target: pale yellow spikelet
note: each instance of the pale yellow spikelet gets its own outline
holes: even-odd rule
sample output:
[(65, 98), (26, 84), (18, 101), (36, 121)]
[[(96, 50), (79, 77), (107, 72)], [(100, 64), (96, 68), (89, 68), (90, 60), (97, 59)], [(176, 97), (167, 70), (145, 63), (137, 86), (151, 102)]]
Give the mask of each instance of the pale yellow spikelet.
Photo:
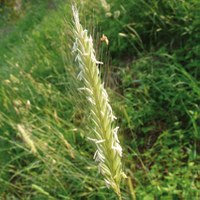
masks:
[(74, 38), (75, 42), (73, 47), (73, 51), (76, 56), (75, 60), (77, 61), (80, 71), (78, 78), (83, 82), (83, 87), (78, 90), (84, 90), (90, 106), (91, 118), (93, 125), (91, 128), (93, 131), (93, 137), (88, 139), (95, 143), (97, 149), (94, 158), (97, 163), (98, 161), (99, 171), (104, 177), (105, 182), (107, 186), (112, 188), (117, 194), (120, 200), (121, 198), (120, 189), (120, 185), (121, 179), (125, 176), (122, 170), (122, 164), (121, 160), (122, 154), (122, 149), (117, 135), (118, 127), (114, 128), (113, 126), (113, 122), (116, 118), (113, 114), (112, 109), (109, 103), (108, 96), (100, 77), (99, 72), (98, 65), (103, 63), (96, 60), (95, 54), (95, 50), (94, 52), (92, 37), (88, 35), (87, 30), (84, 30), (82, 26), (79, 21), (79, 16), (76, 7), (72, 7), (74, 19)]
[(64, 137), (61, 133), (60, 136), (60, 138), (62, 142), (63, 142), (66, 148), (69, 153), (69, 155), (72, 156), (70, 157), (74, 159), (75, 158), (75, 154), (71, 145)]
[(106, 12), (110, 12), (110, 6), (107, 2), (106, 0), (100, 0), (102, 6)]
[(31, 153), (36, 154), (37, 154), (37, 150), (32, 139), (31, 139), (29, 131), (26, 129), (24, 125), (20, 124), (18, 124), (17, 127), (19, 135), (24, 142), (28, 149), (29, 148), (31, 152)]

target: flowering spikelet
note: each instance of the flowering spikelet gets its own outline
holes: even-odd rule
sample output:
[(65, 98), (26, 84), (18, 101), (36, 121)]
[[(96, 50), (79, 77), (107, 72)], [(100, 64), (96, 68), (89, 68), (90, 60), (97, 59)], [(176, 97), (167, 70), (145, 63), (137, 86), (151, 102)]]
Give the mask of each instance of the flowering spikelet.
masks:
[(109, 12), (110, 10), (110, 5), (105, 1), (107, 0), (100, 0), (102, 6), (106, 12)]
[(17, 127), (19, 134), (19, 135), (23, 140), (27, 147), (30, 149), (31, 153), (36, 154), (37, 152), (36, 148), (33, 141), (30, 136), (30, 132), (29, 134), (28, 132), (23, 125), (19, 124), (18, 123)]
[(93, 129), (93, 138), (87, 138), (95, 143), (97, 149), (94, 155), (94, 158), (98, 163), (100, 173), (104, 176), (104, 179), (107, 186), (113, 188), (121, 200), (120, 189), (120, 183), (121, 179), (125, 176), (122, 170), (121, 158), (122, 154), (122, 149), (117, 135), (118, 127), (113, 128), (113, 122), (116, 117), (113, 114), (112, 109), (108, 101), (108, 95), (101, 81), (99, 73), (98, 65), (103, 63), (96, 60), (95, 53), (93, 45), (92, 37), (87, 35), (87, 30), (84, 30), (82, 26), (79, 21), (78, 10), (74, 7), (72, 7), (74, 19), (74, 30), (73, 30), (75, 41), (73, 48), (73, 51), (76, 55), (75, 59), (79, 65), (80, 71), (78, 77), (83, 83), (84, 87), (78, 89), (86, 92), (88, 101), (90, 105), (91, 117), (93, 124), (92, 131)]

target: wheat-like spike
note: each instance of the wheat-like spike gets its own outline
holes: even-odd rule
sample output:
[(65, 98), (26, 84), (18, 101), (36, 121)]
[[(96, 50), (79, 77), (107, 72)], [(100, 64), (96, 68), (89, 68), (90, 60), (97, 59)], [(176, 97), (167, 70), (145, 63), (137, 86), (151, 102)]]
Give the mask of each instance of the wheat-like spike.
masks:
[(73, 10), (74, 24), (74, 29), (73, 31), (75, 40), (73, 50), (77, 54), (75, 59), (79, 65), (80, 71), (78, 78), (83, 81), (84, 88), (79, 88), (79, 90), (85, 90), (90, 106), (91, 115), (91, 119), (93, 122), (93, 126), (94, 138), (88, 138), (96, 144), (97, 149), (94, 158), (98, 163), (100, 173), (104, 176), (105, 183), (108, 187), (112, 187), (121, 200), (120, 187), (120, 183), (121, 179), (125, 176), (122, 170), (121, 155), (122, 157), (122, 149), (117, 135), (118, 127), (113, 128), (113, 122), (115, 118), (108, 100), (108, 95), (101, 80), (99, 73), (98, 65), (103, 63), (96, 60), (95, 53), (93, 46), (92, 36), (88, 36), (87, 30), (84, 30), (82, 26), (79, 21), (79, 17), (77, 9), (73, 5), (72, 10)]
[(36, 154), (37, 154), (37, 150), (35, 146), (34, 141), (31, 139), (30, 134), (25, 128), (22, 124), (18, 124), (17, 127), (19, 134), (19, 135), (22, 139), (28, 148), (30, 149), (31, 153)]

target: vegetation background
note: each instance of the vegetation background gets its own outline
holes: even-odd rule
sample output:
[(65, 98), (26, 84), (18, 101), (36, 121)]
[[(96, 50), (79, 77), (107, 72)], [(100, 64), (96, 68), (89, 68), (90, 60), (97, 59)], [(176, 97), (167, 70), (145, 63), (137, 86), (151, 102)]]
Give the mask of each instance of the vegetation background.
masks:
[[(123, 156), (124, 170), (128, 177), (122, 184), (122, 199), (152, 200), (200, 200), (200, 25), (200, 0), (132, 0), (120, 1), (116, 0), (84, 1), (79, 0), (77, 4), (84, 27), (88, 28), (95, 39), (95, 45), (99, 59), (105, 63), (100, 70), (107, 89), (114, 112), (118, 118), (117, 123), (120, 127), (119, 137), (123, 148)], [(94, 148), (86, 139), (87, 127), (87, 119), (82, 108), (83, 102), (75, 102), (74, 93), (77, 87), (72, 74), (76, 71), (71, 54), (72, 46), (71, 36), (72, 30), (71, 2), (55, 0), (0, 0), (0, 199), (5, 200), (29, 199), (34, 200), (59, 199), (116, 199), (116, 195), (106, 187), (93, 160)], [(100, 40), (102, 33), (106, 35), (109, 41), (109, 45)]]

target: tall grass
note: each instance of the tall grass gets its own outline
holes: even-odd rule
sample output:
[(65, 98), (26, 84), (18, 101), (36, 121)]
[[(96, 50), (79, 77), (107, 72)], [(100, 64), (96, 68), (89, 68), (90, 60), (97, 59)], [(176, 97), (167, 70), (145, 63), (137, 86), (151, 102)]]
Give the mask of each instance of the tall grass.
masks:
[[(77, 1), (80, 11), (81, 20), (88, 25), (89, 21), (97, 22), (94, 26), (103, 31), (97, 35), (107, 35), (109, 42), (108, 46), (97, 39), (96, 43), (106, 50), (110, 49), (112, 62), (107, 68), (103, 65), (99, 66), (101, 72), (107, 77), (106, 82), (111, 87), (106, 89), (112, 101), (112, 108), (118, 117), (116, 121), (120, 126), (120, 140), (123, 145), (123, 161), (126, 167), (125, 171), (128, 176), (127, 185), (121, 185), (121, 191), (122, 199), (148, 199), (200, 199), (199, 173), (200, 147), (200, 118), (199, 95), (200, 87), (199, 26), (199, 0), (179, 1), (113, 1), (109, 0), (103, 1)], [(85, 130), (86, 118), (90, 118), (94, 115), (83, 115), (82, 107), (75, 108), (70, 87), (72, 80), (69, 72), (74, 70), (76, 64), (71, 59), (71, 27), (65, 22), (72, 19), (71, 6), (67, 2), (54, 1), (59, 9), (49, 9), (47, 0), (40, 2), (23, 1), (25, 5), (22, 16), (11, 23), (5, 22), (0, 25), (0, 135), (0, 199), (116, 199), (116, 195), (107, 188), (99, 176), (97, 167), (91, 159), (94, 153), (94, 147), (87, 140), (86, 136), (89, 129)], [(88, 105), (83, 100), (82, 105)], [(91, 95), (85, 91), (84, 95)], [(95, 135), (89, 137), (94, 139)], [(9, 23), (9, 27), (4, 26)]]

